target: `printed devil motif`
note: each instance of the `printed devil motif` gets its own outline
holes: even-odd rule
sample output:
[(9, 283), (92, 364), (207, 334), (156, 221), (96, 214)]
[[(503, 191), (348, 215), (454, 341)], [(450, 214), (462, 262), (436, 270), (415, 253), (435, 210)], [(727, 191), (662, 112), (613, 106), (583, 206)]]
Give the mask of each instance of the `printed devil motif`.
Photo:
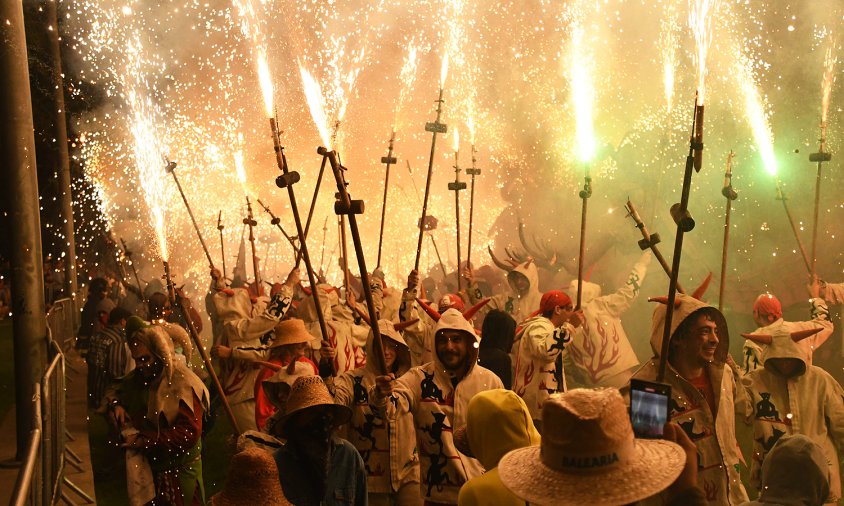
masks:
[(669, 409), (671, 418), (674, 418), (676, 415), (684, 413), (688, 409), (681, 407), (674, 397), (669, 398)]
[(429, 374), (422, 371), (425, 377), (421, 383), (421, 396), (423, 400), (436, 401), (440, 403), (444, 403), (443, 395), (441, 390), (434, 381), (434, 373)]
[(773, 432), (771, 436), (766, 439), (762, 437), (756, 439), (764, 449), (766, 453), (770, 451), (776, 443), (785, 433), (784, 431), (781, 431), (773, 427)]
[(356, 432), (358, 433), (361, 440), (368, 440), (371, 444), (370, 450), (376, 449), (376, 440), (373, 434), (373, 430), (378, 427), (375, 422), (376, 418), (373, 414), (365, 414), (365, 422), (359, 427), (353, 427)]
[(368, 405), (368, 394), (365, 388), (362, 384), (363, 376), (353, 377), (354, 383), (353, 388), (354, 398), (354, 402), (359, 405)]
[(435, 421), (431, 425), (423, 428), (423, 431), (427, 433), (431, 439), (431, 444), (439, 444), (441, 454), (443, 451), (443, 447), (442, 434), (445, 429), (452, 429), (445, 424), (445, 413), (432, 413)]
[(779, 421), (781, 422), (777, 408), (770, 400), (771, 393), (760, 393), (762, 400), (756, 404), (756, 419), (769, 419)]
[(705, 437), (707, 434), (706, 428), (702, 433), (695, 433), (694, 430), (695, 421), (696, 420), (692, 419), (687, 421), (679, 423), (680, 427), (684, 430), (691, 440), (694, 441)]
[(426, 481), (428, 485), (426, 496), (430, 498), (433, 487), (436, 487), (440, 493), (443, 489), (444, 485), (452, 485), (453, 483), (448, 475), (444, 470), (448, 460), (446, 456), (441, 453), (436, 454), (429, 454), (427, 455), (431, 461), (431, 464), (427, 472)]

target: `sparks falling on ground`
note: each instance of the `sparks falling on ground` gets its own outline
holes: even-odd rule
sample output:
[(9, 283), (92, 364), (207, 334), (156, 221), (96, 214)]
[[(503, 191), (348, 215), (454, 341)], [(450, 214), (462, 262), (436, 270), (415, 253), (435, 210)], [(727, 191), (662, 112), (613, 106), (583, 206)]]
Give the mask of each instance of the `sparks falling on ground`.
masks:
[(695, 61), (697, 69), (697, 105), (704, 105), (705, 101), (707, 68), (707, 58), (712, 40), (712, 29), (720, 0), (689, 0), (689, 25), (695, 39)]

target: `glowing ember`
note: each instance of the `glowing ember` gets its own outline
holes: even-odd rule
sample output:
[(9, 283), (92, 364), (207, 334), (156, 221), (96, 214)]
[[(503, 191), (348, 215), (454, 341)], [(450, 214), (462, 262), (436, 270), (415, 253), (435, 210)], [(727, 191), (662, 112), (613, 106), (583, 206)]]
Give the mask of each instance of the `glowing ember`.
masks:
[(266, 112), (268, 117), (273, 117), (273, 88), (272, 81), (268, 65), (263, 50), (258, 50), (257, 58), (258, 70), (258, 74), (261, 86)]
[(834, 69), (837, 62), (837, 58), (834, 54), (834, 44), (832, 35), (830, 35), (830, 42), (825, 54), (824, 65), (825, 69), (822, 86), (822, 116), (821, 123), (822, 129), (826, 129), (829, 108), (832, 89), (835, 79), (835, 74)]
[(697, 105), (704, 105), (705, 91), (705, 80), (707, 73), (707, 57), (712, 38), (712, 20), (718, 7), (720, 0), (689, 0), (689, 25), (694, 35), (695, 41), (695, 61), (697, 68)]
[(408, 103), (413, 87), (417, 72), (417, 67), (418, 63), (417, 56), (417, 48), (415, 44), (411, 42), (400, 73), (399, 80), (401, 86), (399, 96), (396, 104), (393, 125), (394, 131), (399, 129), (399, 123), (400, 113), (404, 105)]
[(455, 154), (459, 152), (459, 135), (458, 128), (456, 127), (454, 128), (453, 145), (453, 150)]
[(237, 177), (245, 193), (246, 193), (246, 174), (244, 166), (244, 156), (242, 150), (237, 150), (234, 154), (234, 159)]
[(659, 41), (663, 68), (663, 82), (666, 101), (666, 107), (668, 112), (672, 112), (675, 89), (675, 73), (677, 62), (677, 51), (679, 27), (676, 8), (673, 2), (667, 2), (664, 16), (661, 22)]
[(440, 89), (444, 89), (448, 73), (449, 59), (449, 55), (447, 51), (442, 61), (441, 71), (440, 76), (440, 81), (439, 85)]
[(300, 61), (299, 67), (303, 88), (310, 112), (316, 126), (320, 135), (323, 146), (330, 150), (332, 149), (331, 136), (329, 133), (324, 100), (320, 86)]
[(596, 151), (596, 142), (594, 136), (593, 114), (594, 92), (592, 74), (593, 59), (583, 26), (579, 20), (572, 22), (571, 29), (571, 52), (569, 57), (568, 76), (570, 81), (571, 99), (572, 106), (575, 112), (577, 157), (580, 162), (592, 161)]
[(760, 93), (755, 81), (750, 61), (743, 54), (737, 54), (735, 60), (735, 74), (739, 82), (740, 88), (744, 98), (745, 113), (751, 127), (754, 140), (761, 157), (765, 169), (772, 177), (777, 175), (777, 163), (774, 152), (774, 138), (764, 100)]

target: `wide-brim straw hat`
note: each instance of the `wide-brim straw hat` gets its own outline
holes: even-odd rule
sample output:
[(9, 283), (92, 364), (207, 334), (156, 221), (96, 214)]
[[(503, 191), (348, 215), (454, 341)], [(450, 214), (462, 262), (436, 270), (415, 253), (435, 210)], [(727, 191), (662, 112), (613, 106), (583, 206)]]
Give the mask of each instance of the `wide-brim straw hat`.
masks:
[(617, 389), (577, 389), (551, 397), (545, 401), (542, 411), (543, 431), (541, 445), (514, 450), (503, 456), (498, 466), (501, 482), (517, 496), (533, 504), (542, 505), (625, 505), (655, 495), (665, 489), (676, 480), (685, 465), (686, 456), (681, 446), (669, 441), (635, 439), (625, 404)]
[(277, 466), (272, 455), (266, 451), (256, 447), (252, 447), (238, 453), (232, 457), (228, 475), (223, 490), (211, 498), (210, 505), (215, 506), (250, 506), (254, 505), (287, 506), (291, 505), (284, 495), (280, 483)]
[(279, 322), (274, 329), (274, 339), (269, 348), (274, 348), (286, 345), (305, 343), (311, 342), (314, 338), (307, 330), (303, 320), (299, 319), (290, 319)]
[(344, 405), (336, 404), (323, 381), (319, 376), (305, 376), (297, 379), (292, 387), (286, 403), (287, 413), (279, 419), (278, 424), (280, 437), (288, 438), (287, 429), (288, 423), (293, 416), (300, 412), (313, 409), (325, 409), (332, 417), (335, 428), (348, 422), (352, 415), (351, 409)]

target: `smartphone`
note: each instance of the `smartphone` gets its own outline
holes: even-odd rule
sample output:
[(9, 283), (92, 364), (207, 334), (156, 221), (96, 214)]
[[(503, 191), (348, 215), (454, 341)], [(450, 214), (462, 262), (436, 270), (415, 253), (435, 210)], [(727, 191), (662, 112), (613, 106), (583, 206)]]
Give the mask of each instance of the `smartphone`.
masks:
[(635, 436), (639, 438), (661, 438), (663, 434), (663, 427), (668, 422), (669, 412), (668, 406), (671, 395), (671, 389), (670, 385), (634, 379), (631, 379), (630, 392), (630, 417)]

